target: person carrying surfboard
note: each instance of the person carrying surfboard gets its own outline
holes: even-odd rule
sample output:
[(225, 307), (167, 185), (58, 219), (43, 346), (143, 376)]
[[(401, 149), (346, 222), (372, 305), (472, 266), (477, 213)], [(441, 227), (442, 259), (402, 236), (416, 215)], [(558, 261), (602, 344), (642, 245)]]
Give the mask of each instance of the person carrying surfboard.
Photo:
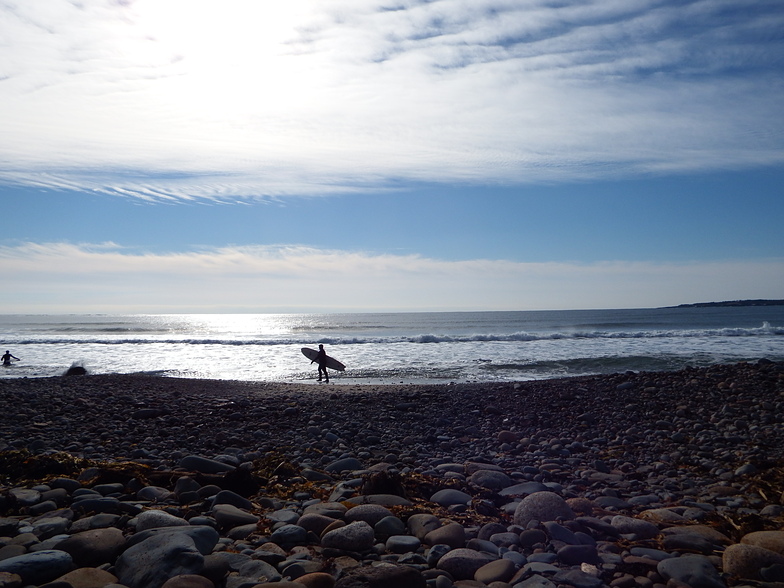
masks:
[(13, 359), (19, 361), (21, 361), (19, 359), (14, 356), (7, 350), (5, 354), (4, 353), (0, 359), (2, 359), (2, 364), (5, 366), (10, 366), (11, 364), (11, 360)]
[(318, 362), (318, 381), (322, 381), (322, 371), (328, 384), (329, 378), (326, 365), (327, 357), (323, 344), (319, 344), (319, 348), (318, 353), (315, 358), (311, 363)]

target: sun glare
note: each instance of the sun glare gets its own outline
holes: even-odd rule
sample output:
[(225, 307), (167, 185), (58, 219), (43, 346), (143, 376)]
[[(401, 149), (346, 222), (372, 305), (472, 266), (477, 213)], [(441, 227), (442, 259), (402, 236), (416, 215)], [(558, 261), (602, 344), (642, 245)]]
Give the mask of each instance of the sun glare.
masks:
[(136, 43), (137, 59), (144, 61), (150, 59), (149, 50), (154, 51), (159, 60), (168, 60), (170, 72), (167, 83), (158, 85), (186, 109), (221, 120), (230, 109), (233, 115), (262, 111), (267, 107), (291, 105), (319, 76), (310, 59), (294, 52), (290, 43), (297, 37), (297, 27), (309, 18), (308, 3), (298, 2), (273, 3), (238, 0), (225, 2), (182, 0), (143, 0), (132, 5), (131, 12), (137, 39), (143, 39), (144, 43)]

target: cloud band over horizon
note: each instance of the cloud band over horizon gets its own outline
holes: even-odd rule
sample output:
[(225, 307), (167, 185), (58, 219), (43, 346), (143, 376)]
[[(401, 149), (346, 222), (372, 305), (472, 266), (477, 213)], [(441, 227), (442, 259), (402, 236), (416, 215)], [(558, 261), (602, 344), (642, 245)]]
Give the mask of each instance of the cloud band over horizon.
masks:
[[(774, 298), (780, 290), (780, 276), (784, 274), (784, 259), (678, 263), (607, 262), (590, 264), (570, 263), (527, 263), (498, 260), (445, 261), (413, 255), (395, 255), (319, 249), (297, 246), (229, 247), (185, 253), (149, 253), (128, 251), (115, 244), (30, 243), (0, 248), (0, 273), (11, 278), (0, 283), (0, 304), (16, 313), (171, 312), (334, 312), (444, 310), (558, 310), (589, 308), (629, 308), (628, 300), (635, 300), (635, 307), (655, 307), (707, 301), (758, 298), (763, 292)], [(672, 284), (664, 294), (657, 286), (665, 281)]]

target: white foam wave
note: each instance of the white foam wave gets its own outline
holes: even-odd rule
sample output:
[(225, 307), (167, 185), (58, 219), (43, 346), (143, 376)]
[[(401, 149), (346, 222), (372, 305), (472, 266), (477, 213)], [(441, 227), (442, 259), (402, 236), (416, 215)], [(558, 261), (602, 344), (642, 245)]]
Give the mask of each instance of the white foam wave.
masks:
[[(485, 333), (462, 335), (449, 335), (430, 333), (407, 336), (375, 336), (367, 337), (343, 336), (318, 337), (312, 342), (333, 345), (389, 344), (402, 343), (426, 344), (486, 342), (526, 342), (577, 339), (655, 339), (704, 338), (732, 338), (774, 336), (784, 336), (784, 327), (773, 327), (767, 321), (759, 328), (730, 328), (687, 330), (643, 330), (614, 332), (610, 331), (584, 331), (535, 333), (523, 331), (506, 334)], [(36, 344), (40, 345), (79, 344), (112, 345), (138, 345), (161, 344), (242, 346), (264, 346), (291, 345), (303, 343), (303, 339), (298, 337), (260, 338), (158, 338), (125, 336), (119, 337), (112, 333), (105, 333), (97, 336), (80, 338), (66, 337), (21, 338), (6, 341), (10, 344)]]

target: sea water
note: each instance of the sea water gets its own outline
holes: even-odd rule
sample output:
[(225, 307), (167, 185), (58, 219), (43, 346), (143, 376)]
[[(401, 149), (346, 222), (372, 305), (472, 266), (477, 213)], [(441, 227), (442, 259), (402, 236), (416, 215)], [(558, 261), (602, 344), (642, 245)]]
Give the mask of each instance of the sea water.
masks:
[(260, 381), (310, 382), (315, 380), (316, 368), (300, 353), (300, 347), (324, 344), (327, 352), (348, 366), (345, 372), (332, 374), (333, 383), (424, 383), (514, 381), (628, 371), (658, 371), (766, 358), (784, 362), (784, 306), (726, 307), (554, 311), (302, 314), (41, 315), (0, 315), (0, 351), (8, 350), (22, 360), (0, 370), (0, 378), (60, 376), (72, 365), (81, 365), (91, 373), (148, 373), (162, 376)]

